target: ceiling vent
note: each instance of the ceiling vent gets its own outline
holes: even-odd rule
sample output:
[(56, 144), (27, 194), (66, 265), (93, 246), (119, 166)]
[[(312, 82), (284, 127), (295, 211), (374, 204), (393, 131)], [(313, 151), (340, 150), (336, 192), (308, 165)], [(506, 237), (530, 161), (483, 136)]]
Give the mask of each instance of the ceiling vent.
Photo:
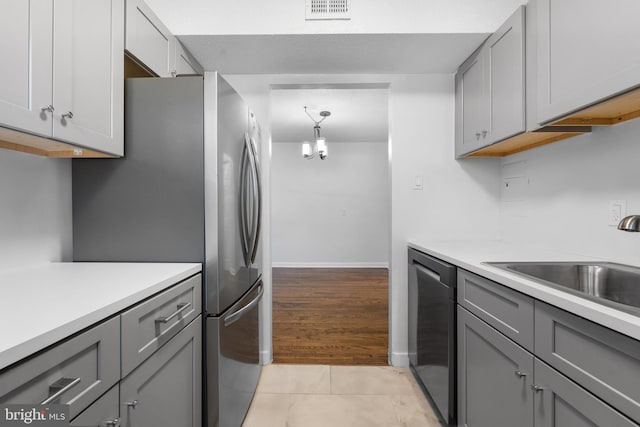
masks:
[(306, 20), (351, 20), (350, 0), (306, 0)]

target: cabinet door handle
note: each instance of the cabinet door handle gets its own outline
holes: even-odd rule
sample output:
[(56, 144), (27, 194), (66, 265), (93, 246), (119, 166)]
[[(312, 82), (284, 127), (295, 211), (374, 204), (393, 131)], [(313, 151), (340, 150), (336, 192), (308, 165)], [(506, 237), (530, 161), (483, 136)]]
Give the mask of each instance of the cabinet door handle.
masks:
[(42, 111), (54, 112), (55, 111), (55, 107), (54, 109), (53, 105), (50, 104), (46, 106), (41, 108), (41, 112)]
[(70, 110), (68, 113), (62, 114), (62, 116), (60, 116), (64, 119), (65, 118), (72, 119), (74, 115)]
[(155, 320), (156, 323), (167, 323), (177, 316), (186, 309), (192, 305), (189, 303), (181, 303), (177, 305), (177, 309), (174, 313), (167, 317), (161, 317)]
[(120, 421), (119, 418), (115, 418), (112, 420), (105, 421), (105, 426), (111, 426), (115, 427), (119, 426)]
[(515, 373), (518, 377), (523, 378), (521, 377), (525, 377), (530, 374), (528, 374), (528, 373), (520, 371), (521, 370), (516, 370)]
[(40, 403), (40, 405), (46, 405), (51, 403), (59, 398), (63, 394), (79, 383), (80, 383), (81, 379), (79, 378), (61, 378), (49, 386), (49, 391), (51, 394), (45, 400)]
[(130, 407), (135, 410), (135, 409), (140, 402), (136, 399), (131, 402), (126, 402), (126, 406)]
[(487, 130), (482, 130), (482, 137), (485, 138), (488, 132)]
[(532, 384), (531, 387), (532, 390), (537, 393), (537, 392), (545, 390), (544, 389), (544, 387), (534, 384)]
[(479, 133), (478, 131), (475, 135), (477, 140), (479, 140), (481, 135), (480, 131)]

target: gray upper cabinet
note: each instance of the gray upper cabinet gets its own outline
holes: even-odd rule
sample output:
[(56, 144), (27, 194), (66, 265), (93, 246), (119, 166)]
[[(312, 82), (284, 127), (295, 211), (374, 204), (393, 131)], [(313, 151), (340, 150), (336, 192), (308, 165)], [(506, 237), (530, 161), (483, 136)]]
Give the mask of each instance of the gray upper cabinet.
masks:
[(486, 50), (489, 79), (490, 115), (489, 131), (486, 143), (491, 144), (525, 131), (525, 9), (522, 5), (486, 42)]
[(126, 0), (126, 27), (125, 48), (129, 54), (148, 70), (161, 77), (170, 77), (175, 75), (175, 47), (176, 39), (144, 1), (140, 0)]
[(38, 0), (28, 1), (8, 0), (3, 2), (3, 10), (0, 16), (0, 33), (5, 42), (0, 45), (0, 54), (3, 59), (3, 77), (0, 82), (0, 125), (118, 156), (123, 155), (124, 137), (123, 88), (124, 0)]
[(539, 123), (546, 123), (596, 102), (640, 85), (640, 26), (637, 21), (640, 14), (640, 3), (636, 0), (617, 0), (613, 3), (600, 0), (538, 0), (538, 91), (537, 118)]
[(529, 353), (498, 332), (475, 316), (459, 306), (458, 315), (458, 425), (468, 427), (533, 427), (534, 421), (532, 416), (533, 394), (531, 387), (533, 379), (534, 357)]
[(124, 33), (124, 0), (56, 0), (54, 11), (54, 31), (53, 44), (54, 48), (53, 97), (53, 135), (56, 139), (77, 144), (116, 155), (124, 155), (124, 68), (123, 61)]
[(460, 157), (504, 139), (525, 131), (525, 9), (522, 5), (458, 70), (455, 80), (456, 88), (456, 156)]
[(199, 75), (203, 74), (203, 68), (183, 46), (179, 41), (176, 41), (175, 46), (175, 76), (184, 75)]
[(126, 25), (125, 48), (129, 56), (139, 65), (156, 76), (163, 77), (175, 77), (179, 75), (200, 75), (204, 72), (202, 67), (194, 57), (184, 47), (143, 0), (126, 0)]
[(52, 79), (53, 53), (51, 39), (53, 32), (53, 2), (49, 0), (32, 1), (18, 0), (4, 0), (2, 4), (2, 12), (0, 16), (0, 48), (0, 55), (3, 59), (2, 66), (4, 76), (0, 80), (0, 124), (41, 135), (50, 136), (52, 127), (51, 116), (48, 112), (48, 108), (52, 103)]
[(200, 427), (202, 422), (202, 376), (201, 372), (202, 334), (202, 320), (200, 315), (177, 335), (163, 346), (120, 383), (120, 411), (122, 425), (128, 427), (168, 426)]
[(535, 427), (639, 427), (637, 424), (551, 368), (536, 358), (535, 363), (535, 388), (536, 386), (534, 409)]
[(483, 50), (478, 50), (459, 68), (455, 78), (455, 97), (456, 111), (455, 144), (456, 158), (471, 152), (485, 145), (488, 129), (489, 98), (485, 76), (486, 72), (484, 64), (485, 56)]

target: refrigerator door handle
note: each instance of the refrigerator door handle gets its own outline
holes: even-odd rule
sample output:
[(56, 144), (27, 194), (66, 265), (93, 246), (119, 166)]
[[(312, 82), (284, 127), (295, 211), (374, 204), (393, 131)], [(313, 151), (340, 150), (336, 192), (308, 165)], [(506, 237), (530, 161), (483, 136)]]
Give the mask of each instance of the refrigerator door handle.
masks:
[(253, 182), (254, 186), (253, 197), (253, 224), (255, 224), (255, 229), (253, 230), (251, 252), (251, 263), (254, 263), (256, 258), (259, 246), (259, 238), (261, 230), (261, 212), (262, 196), (259, 164), (258, 160), (255, 140), (252, 137), (249, 143), (250, 154), (252, 162), (254, 178)]
[(247, 148), (248, 135), (245, 134), (244, 139), (245, 143), (242, 152), (240, 164), (241, 164), (240, 171), (239, 196), (240, 232), (241, 230), (241, 242), (244, 261), (246, 267), (250, 266), (251, 237), (249, 236), (247, 206), (246, 200), (247, 196), (247, 174), (248, 172), (247, 163), (250, 163), (249, 156), (249, 152)]
[(247, 304), (241, 308), (235, 311), (224, 317), (223, 322), (224, 326), (228, 327), (239, 320), (247, 313), (259, 303), (263, 295), (264, 289), (261, 283), (259, 289), (258, 295)]

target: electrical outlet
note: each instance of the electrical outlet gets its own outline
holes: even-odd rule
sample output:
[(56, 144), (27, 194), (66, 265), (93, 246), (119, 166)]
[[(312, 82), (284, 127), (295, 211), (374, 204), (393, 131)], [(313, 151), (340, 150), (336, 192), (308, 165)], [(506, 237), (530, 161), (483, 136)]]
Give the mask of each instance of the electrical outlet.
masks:
[(423, 190), (423, 175), (415, 175), (414, 182), (412, 188), (415, 190)]
[(624, 218), (626, 215), (626, 200), (609, 200), (608, 219), (608, 225), (612, 227), (617, 226), (623, 217)]

